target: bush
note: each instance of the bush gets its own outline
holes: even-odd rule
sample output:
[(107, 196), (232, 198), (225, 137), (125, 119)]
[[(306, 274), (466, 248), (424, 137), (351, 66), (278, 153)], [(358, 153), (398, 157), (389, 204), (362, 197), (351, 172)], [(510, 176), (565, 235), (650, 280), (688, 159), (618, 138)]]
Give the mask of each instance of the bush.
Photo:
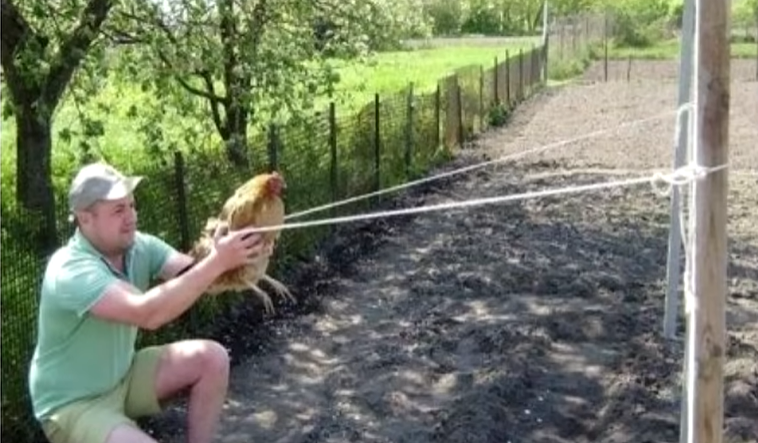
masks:
[(671, 16), (669, 7), (670, 3), (666, 0), (621, 0), (611, 4), (610, 11), (614, 17), (613, 38), (617, 46), (646, 47), (653, 45), (664, 38), (667, 25)]

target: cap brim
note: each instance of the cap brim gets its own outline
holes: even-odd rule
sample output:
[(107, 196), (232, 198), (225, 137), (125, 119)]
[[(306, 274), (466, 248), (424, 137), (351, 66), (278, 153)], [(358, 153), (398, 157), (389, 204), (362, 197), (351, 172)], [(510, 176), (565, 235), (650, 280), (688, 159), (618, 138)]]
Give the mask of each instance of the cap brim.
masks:
[(131, 176), (119, 181), (116, 185), (112, 186), (108, 194), (104, 196), (103, 200), (116, 200), (124, 198), (132, 194), (136, 188), (143, 179), (143, 176)]

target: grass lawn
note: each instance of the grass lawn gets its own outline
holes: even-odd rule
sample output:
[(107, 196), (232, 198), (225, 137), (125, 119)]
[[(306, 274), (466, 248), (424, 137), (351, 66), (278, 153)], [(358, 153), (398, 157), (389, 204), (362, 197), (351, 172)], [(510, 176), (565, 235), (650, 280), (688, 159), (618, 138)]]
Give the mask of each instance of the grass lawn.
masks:
[[(656, 59), (661, 60), (678, 58), (680, 53), (680, 44), (679, 39), (667, 40), (646, 48), (617, 47), (609, 46), (609, 58), (616, 59), (627, 59), (630, 57), (636, 59)], [(758, 53), (758, 49), (755, 43), (731, 43), (730, 47), (732, 57), (737, 58), (755, 58)]]
[[(526, 39), (522, 38), (496, 45), (492, 44), (485, 38), (479, 46), (474, 39), (455, 46), (430, 48), (376, 54), (367, 64), (342, 66), (339, 90), (349, 92), (351, 96), (347, 103), (338, 106), (337, 111), (339, 115), (351, 114), (373, 99), (374, 93), (385, 94), (399, 92), (412, 81), (417, 92), (426, 92), (434, 90), (437, 81), (458, 68), (472, 65), (493, 66), (495, 57), (502, 62), (508, 49), (511, 54), (517, 54), (520, 47), (527, 50), (538, 43), (537, 39)], [(112, 105), (112, 109), (105, 123), (105, 134), (99, 141), (100, 147), (121, 164), (132, 164), (147, 161), (143, 137), (140, 133), (139, 123), (126, 114), (131, 106), (142, 106), (157, 99), (143, 93), (136, 87), (110, 84), (88, 104), (87, 111), (102, 115), (102, 111), (97, 110), (97, 103)], [(59, 131), (79, 121), (79, 112), (70, 101), (65, 101), (59, 108), (55, 118), (53, 141), (53, 169), (67, 169), (66, 165), (74, 161), (73, 151), (59, 136)], [(1, 129), (3, 188), (15, 175), (15, 125), (13, 119), (3, 119)], [(170, 137), (178, 139), (186, 128), (196, 123), (168, 117), (163, 124)], [(199, 143), (218, 142), (216, 131), (205, 136)], [(329, 99), (323, 98), (318, 105), (326, 107)]]
[(502, 46), (495, 46), (487, 44), (477, 45), (471, 42), (454, 46), (419, 49), (411, 51), (395, 52), (379, 54), (366, 66), (360, 65), (346, 66), (341, 69), (342, 79), (340, 89), (353, 92), (353, 102), (357, 107), (371, 100), (376, 92), (380, 94), (396, 92), (408, 86), (409, 82), (414, 82), (414, 90), (420, 93), (433, 91), (437, 81), (458, 68), (473, 65), (482, 65), (486, 68), (494, 66), (495, 56), (501, 63), (505, 58), (507, 49), (511, 57), (518, 55), (518, 49), (528, 50), (540, 40), (514, 39), (512, 43)]

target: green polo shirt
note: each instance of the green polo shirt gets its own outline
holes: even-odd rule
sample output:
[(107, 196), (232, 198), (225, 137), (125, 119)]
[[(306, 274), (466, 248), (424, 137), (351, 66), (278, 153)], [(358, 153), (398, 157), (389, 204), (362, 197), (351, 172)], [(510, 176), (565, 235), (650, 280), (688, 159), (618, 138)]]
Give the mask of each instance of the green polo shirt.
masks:
[(38, 337), (29, 372), (29, 387), (35, 416), (41, 421), (57, 408), (76, 400), (101, 394), (113, 388), (122, 380), (132, 363), (138, 327), (99, 319), (89, 314), (90, 307), (102, 296), (104, 289), (117, 279), (128, 281), (142, 291), (146, 291), (151, 281), (156, 278), (174, 248), (155, 236), (138, 232), (134, 243), (125, 255), (126, 271), (125, 275), (112, 267), (81, 233), (77, 230), (68, 243), (53, 254), (47, 265), (42, 284), (38, 320)]

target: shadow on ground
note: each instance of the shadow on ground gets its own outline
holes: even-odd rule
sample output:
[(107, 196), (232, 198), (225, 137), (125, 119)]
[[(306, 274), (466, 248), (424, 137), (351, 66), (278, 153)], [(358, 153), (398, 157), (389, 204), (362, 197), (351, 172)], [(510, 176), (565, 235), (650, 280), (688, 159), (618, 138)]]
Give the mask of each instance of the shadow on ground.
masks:
[[(239, 309), (213, 335), (231, 348), (236, 360), (229, 401), (221, 431), (223, 442), (546, 442), (677, 442), (682, 343), (666, 343), (660, 338), (668, 233), (668, 200), (644, 186), (472, 208), (339, 228), (317, 258), (286, 279), (303, 301), (297, 308), (284, 308), (275, 321), (259, 322), (250, 309)], [(726, 373), (740, 376), (726, 381), (727, 442), (756, 441), (758, 408), (756, 362), (755, 258), (751, 264), (735, 264), (730, 268), (731, 286), (730, 329), (729, 365), (753, 365), (753, 378), (745, 379), (745, 367)], [(555, 169), (555, 164), (545, 162), (497, 168), (429, 186), (388, 204), (403, 207), (515, 193), (607, 180), (595, 175), (535, 178), (536, 174)], [(156, 422), (157, 435), (179, 435), (183, 410), (179, 407)], [(730, 253), (736, 257), (758, 257), (756, 247), (734, 238)]]

